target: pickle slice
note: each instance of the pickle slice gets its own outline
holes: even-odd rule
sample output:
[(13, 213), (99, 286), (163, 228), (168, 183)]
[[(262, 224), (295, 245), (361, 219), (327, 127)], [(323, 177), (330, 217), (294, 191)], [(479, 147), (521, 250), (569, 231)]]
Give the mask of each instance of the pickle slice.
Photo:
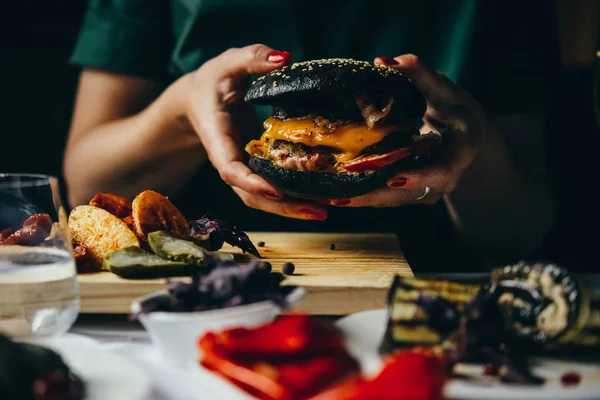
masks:
[(180, 276), (188, 276), (202, 267), (181, 262), (167, 260), (156, 255), (149, 253), (138, 247), (132, 246), (108, 254), (104, 259), (104, 267), (114, 274), (126, 279), (151, 279), (166, 278)]
[(206, 253), (223, 261), (234, 261), (233, 254), (221, 252), (210, 252), (188, 240), (180, 239), (165, 231), (157, 231), (148, 234), (148, 242), (153, 252), (157, 255), (165, 259), (173, 261), (182, 262), (195, 265), (202, 266)]

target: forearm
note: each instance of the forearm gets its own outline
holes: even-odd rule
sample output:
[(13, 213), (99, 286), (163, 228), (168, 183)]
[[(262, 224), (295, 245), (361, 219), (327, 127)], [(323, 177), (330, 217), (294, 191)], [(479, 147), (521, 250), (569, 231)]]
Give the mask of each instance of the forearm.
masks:
[(463, 175), (455, 190), (445, 199), (453, 219), (460, 233), (466, 242), (492, 262), (503, 262), (526, 257), (540, 245), (546, 233), (554, 221), (555, 215), (554, 201), (547, 171), (544, 147), (542, 117), (529, 116), (507, 116), (494, 118), (489, 121), (487, 138), (473, 163)]
[(107, 122), (94, 127), (89, 131), (68, 143), (65, 159), (64, 169), (69, 192), (69, 200), (72, 206), (86, 202), (98, 192), (111, 192), (120, 194), (130, 198), (141, 191), (150, 188), (172, 195), (181, 187), (206, 159), (200, 140), (188, 122), (181, 104), (185, 82), (176, 82), (164, 91), (155, 101), (142, 111), (132, 116)]

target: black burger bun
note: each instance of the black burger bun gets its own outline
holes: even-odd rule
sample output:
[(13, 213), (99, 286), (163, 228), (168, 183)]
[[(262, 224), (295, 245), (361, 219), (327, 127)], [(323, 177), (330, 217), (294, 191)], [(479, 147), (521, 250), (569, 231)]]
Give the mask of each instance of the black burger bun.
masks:
[(335, 58), (294, 63), (276, 70), (258, 78), (250, 87), (244, 100), (259, 105), (268, 105), (298, 108), (313, 107), (318, 109), (320, 104), (325, 105), (345, 102), (358, 92), (376, 93), (394, 95), (395, 104), (400, 104), (404, 110), (405, 118), (421, 118), (426, 111), (426, 102), (423, 96), (415, 86), (401, 73), (384, 65), (375, 65), (367, 62), (350, 59), (339, 59)]
[[(310, 172), (283, 168), (276, 165), (268, 159), (252, 156), (249, 160), (249, 167), (253, 172), (262, 177), (284, 195), (296, 198), (312, 200), (329, 199), (346, 199), (363, 195), (381, 187), (385, 187), (388, 180), (405, 170), (416, 168), (431, 163), (437, 155), (435, 151), (419, 155), (412, 155), (402, 159), (393, 164), (373, 172), (340, 172), (334, 173)], [(439, 144), (441, 137), (437, 134), (431, 133), (416, 139), (427, 141), (433, 144)]]
[(250, 157), (249, 166), (251, 170), (266, 180), (284, 195), (300, 199), (316, 200), (323, 199), (346, 199), (359, 196), (385, 186), (387, 181), (404, 169), (421, 166), (424, 160), (419, 156), (411, 156), (380, 170), (374, 172), (352, 173), (325, 173), (301, 171), (279, 167), (269, 160), (257, 157)]

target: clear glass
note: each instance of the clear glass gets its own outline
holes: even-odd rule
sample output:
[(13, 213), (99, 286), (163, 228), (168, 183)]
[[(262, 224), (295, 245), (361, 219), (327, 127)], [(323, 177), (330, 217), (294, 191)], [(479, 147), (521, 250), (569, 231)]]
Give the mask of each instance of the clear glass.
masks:
[(61, 199), (58, 179), (50, 176), (26, 174), (0, 174), (0, 333), (16, 338), (40, 338), (60, 335), (70, 329), (79, 314), (79, 297), (77, 275), (67, 223), (67, 214)]

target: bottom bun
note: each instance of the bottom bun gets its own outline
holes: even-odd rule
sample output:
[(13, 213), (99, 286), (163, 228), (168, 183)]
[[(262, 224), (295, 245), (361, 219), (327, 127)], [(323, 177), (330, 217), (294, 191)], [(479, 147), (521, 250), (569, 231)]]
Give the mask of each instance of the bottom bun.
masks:
[(287, 169), (274, 165), (272, 161), (252, 156), (249, 161), (249, 166), (252, 171), (265, 179), (283, 194), (291, 197), (314, 200), (325, 199), (345, 199), (359, 196), (385, 186), (388, 180), (403, 170), (410, 169), (424, 165), (426, 161), (427, 156), (410, 156), (401, 160), (390, 166), (374, 172), (352, 173), (319, 173)]

